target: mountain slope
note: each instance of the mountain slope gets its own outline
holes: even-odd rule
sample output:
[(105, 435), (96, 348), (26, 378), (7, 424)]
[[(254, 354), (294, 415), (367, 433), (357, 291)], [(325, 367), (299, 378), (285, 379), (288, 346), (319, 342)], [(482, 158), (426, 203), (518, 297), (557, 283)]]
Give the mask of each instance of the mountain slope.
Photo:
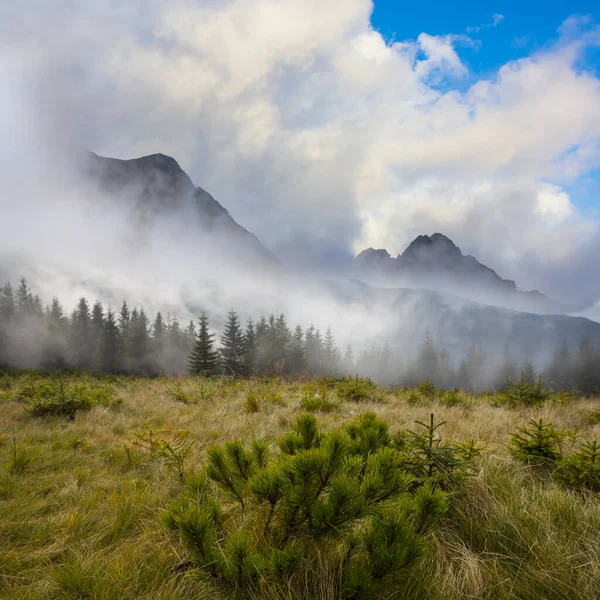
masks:
[(155, 154), (134, 159), (124, 160), (102, 157), (90, 152), (84, 172), (89, 181), (96, 183), (104, 194), (121, 202), (129, 202), (137, 213), (142, 223), (150, 221), (157, 217), (178, 211), (197, 219), (199, 235), (211, 235), (213, 243), (220, 245), (229, 256), (242, 263), (273, 267), (279, 267), (280, 263), (271, 252), (262, 245), (257, 237), (238, 224), (224, 207), (202, 188), (196, 187), (174, 158), (161, 154)]
[(501, 278), (494, 270), (484, 265), (471, 255), (463, 255), (459, 247), (443, 234), (437, 232), (431, 236), (419, 235), (403, 252), (394, 259), (386, 250), (369, 248), (358, 255), (355, 260), (356, 269), (361, 276), (379, 283), (434, 289), (450, 292), (482, 303), (520, 310), (542, 313), (554, 313), (563, 311), (562, 307), (537, 291), (525, 292), (518, 290), (514, 281)]
[(472, 343), (480, 344), (490, 358), (501, 356), (507, 345), (517, 357), (534, 359), (538, 365), (545, 365), (554, 352), (564, 341), (573, 352), (586, 337), (593, 345), (600, 346), (600, 323), (581, 317), (562, 315), (545, 315), (519, 311), (478, 303), (447, 292), (413, 288), (379, 288), (370, 286), (358, 280), (352, 280), (344, 283), (329, 283), (329, 292), (336, 301), (344, 300), (362, 306), (372, 314), (374, 319), (385, 319), (386, 338), (392, 346), (401, 349), (412, 349), (414, 356), (418, 352), (426, 330), (430, 330), (439, 349), (444, 348), (456, 357), (464, 356)]

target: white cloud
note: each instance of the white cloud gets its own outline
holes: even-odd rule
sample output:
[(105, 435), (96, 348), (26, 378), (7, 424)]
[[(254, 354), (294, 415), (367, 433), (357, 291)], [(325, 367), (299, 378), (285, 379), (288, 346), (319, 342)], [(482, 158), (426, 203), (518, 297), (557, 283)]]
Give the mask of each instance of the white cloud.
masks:
[(469, 26), (466, 28), (467, 32), (472, 33), (477, 33), (483, 29), (494, 28), (498, 26), (505, 18), (502, 14), (496, 13), (492, 15), (492, 21), (482, 25), (473, 26)]
[[(600, 80), (577, 65), (587, 45), (597, 43), (598, 31), (580, 16), (566, 21), (557, 42), (524, 59), (508, 63), (491, 76), (477, 80), (462, 61), (456, 47), (476, 44), (463, 35), (433, 36), (423, 32), (414, 39), (388, 45), (370, 25), (371, 0), (212, 0), (132, 1), (123, 6), (96, 0), (78, 4), (29, 0), (26, 8), (10, 2), (0, 8), (0, 37), (5, 40), (7, 61), (23, 83), (38, 118), (52, 124), (59, 112), (60, 133), (101, 153), (125, 157), (160, 151), (175, 156), (197, 184), (207, 188), (243, 224), (288, 261), (331, 261), (368, 245), (399, 252), (414, 235), (440, 230), (452, 236), (465, 251), (473, 252), (526, 287), (533, 284), (561, 294), (557, 260), (569, 262), (597, 232), (597, 225), (579, 214), (564, 187), (600, 165)], [(498, 26), (503, 16), (495, 14), (491, 23), (480, 27)]]

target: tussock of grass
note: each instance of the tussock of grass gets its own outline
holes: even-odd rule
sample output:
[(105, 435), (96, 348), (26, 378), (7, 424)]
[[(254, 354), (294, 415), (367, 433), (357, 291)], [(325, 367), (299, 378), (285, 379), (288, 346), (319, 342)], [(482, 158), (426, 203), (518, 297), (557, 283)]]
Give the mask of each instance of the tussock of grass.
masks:
[[(169, 570), (184, 560), (183, 546), (161, 523), (161, 516), (184, 489), (177, 467), (161, 456), (151, 459), (148, 452), (131, 444), (145, 423), (171, 444), (194, 442), (184, 460), (184, 481), (203, 470), (208, 447), (236, 439), (248, 445), (254, 439), (264, 440), (272, 449), (305, 409), (298, 403), (308, 388), (278, 379), (252, 381), (183, 379), (95, 378), (84, 376), (9, 375), (0, 379), (0, 598), (23, 600), (84, 599), (207, 600), (215, 597), (185, 576), (185, 570)], [(450, 444), (485, 446), (479, 458), (481, 469), (452, 500), (442, 525), (428, 536), (427, 552), (393, 597), (411, 599), (592, 599), (600, 597), (600, 495), (586, 487), (574, 487), (594, 452), (592, 448), (565, 468), (563, 479), (512, 458), (507, 447), (511, 433), (533, 421), (551, 422), (556, 430), (578, 428), (579, 441), (568, 453), (584, 450), (583, 443), (598, 440), (598, 399), (569, 399), (571, 404), (546, 400), (543, 404), (518, 402), (511, 406), (490, 406), (490, 398), (459, 393), (458, 397), (438, 391), (432, 399), (415, 390), (387, 391), (366, 381), (323, 382), (335, 410), (313, 409), (321, 431), (330, 432), (369, 410), (390, 424), (392, 432), (419, 429), (415, 421), (427, 422), (432, 411), (437, 422), (444, 421), (443, 436)], [(60, 379), (67, 390), (111, 391), (110, 400), (97, 395), (87, 410), (76, 410), (72, 417), (37, 418), (26, 412), (32, 401), (59, 387)], [(280, 598), (340, 599), (339, 579), (328, 558), (315, 550), (312, 565)], [(260, 408), (257, 413), (244, 410), (247, 391), (258, 395)], [(172, 394), (178, 385), (194, 402), (177, 401)], [(13, 429), (18, 457), (14, 470)], [(20, 451), (34, 458), (22, 462)], [(116, 398), (122, 398), (122, 406), (114, 408)]]

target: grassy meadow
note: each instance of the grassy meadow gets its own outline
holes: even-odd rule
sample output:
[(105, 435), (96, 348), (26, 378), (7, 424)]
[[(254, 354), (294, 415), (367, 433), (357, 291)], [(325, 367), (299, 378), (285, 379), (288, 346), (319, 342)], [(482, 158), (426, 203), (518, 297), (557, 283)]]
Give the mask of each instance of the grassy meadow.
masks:
[[(448, 511), (427, 535), (426, 550), (388, 597), (444, 600), (473, 599), (600, 599), (600, 493), (555, 479), (551, 470), (519, 461), (508, 451), (509, 435), (533, 419), (553, 423), (566, 450), (578, 448), (582, 440), (600, 440), (600, 399), (559, 395), (533, 405), (504, 402), (500, 396), (439, 393), (425, 387), (415, 390), (389, 390), (370, 385), (357, 396), (334, 381), (313, 383), (272, 379), (247, 380), (188, 378), (94, 378), (83, 375), (48, 376), (26, 373), (0, 375), (0, 597), (8, 600), (67, 599), (173, 600), (218, 598), (213, 589), (193, 578), (193, 569), (177, 568), (189, 558), (179, 536), (165, 525), (165, 514), (189, 480), (203, 469), (210, 446), (236, 439), (246, 442), (259, 438), (275, 450), (277, 440), (289, 431), (299, 415), (311, 411), (324, 432), (340, 427), (367, 411), (388, 422), (391, 432), (416, 429), (416, 421), (428, 422), (431, 413), (446, 423), (436, 431), (446, 443), (457, 444), (475, 440), (482, 450), (474, 459), (476, 468), (460, 490), (451, 493)], [(343, 598), (334, 575), (316, 561), (311, 570), (277, 596), (290, 598)]]

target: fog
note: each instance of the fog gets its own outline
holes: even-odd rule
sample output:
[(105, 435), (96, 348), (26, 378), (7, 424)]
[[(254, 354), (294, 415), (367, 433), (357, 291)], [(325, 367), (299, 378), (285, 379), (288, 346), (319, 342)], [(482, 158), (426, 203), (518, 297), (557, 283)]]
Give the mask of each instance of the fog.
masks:
[[(56, 294), (69, 310), (82, 295), (117, 309), (122, 301), (189, 320), (206, 310), (218, 332), (229, 309), (236, 308), (243, 320), (285, 311), (290, 323), (333, 330), (340, 348), (352, 343), (356, 353), (389, 340), (405, 363), (416, 352), (429, 325), (438, 349), (446, 347), (462, 357), (474, 342), (496, 354), (515, 337), (515, 315), (500, 311), (487, 340), (478, 309), (460, 299), (447, 300), (462, 326), (444, 334), (437, 302), (430, 296), (403, 296), (391, 291), (372, 292), (350, 283), (352, 257), (368, 245), (397, 254), (417, 235), (441, 231), (503, 277), (516, 280), (519, 289), (538, 289), (578, 313), (599, 317), (600, 280), (589, 275), (599, 270), (599, 221), (576, 203), (580, 187), (599, 165), (600, 82), (595, 74), (579, 67), (585, 51), (599, 43), (598, 27), (576, 16), (559, 25), (554, 42), (481, 78), (470, 72), (465, 54), (485, 42), (484, 30), (387, 42), (370, 26), (371, 1), (357, 0), (330, 3), (288, 1), (177, 2), (130, 3), (123, 11), (96, 1), (74, 8), (68, 2), (7, 4), (0, 9), (1, 56), (0, 61), (0, 280), (16, 282), (23, 275), (46, 303)], [(244, 265), (245, 249), (229, 236), (203, 230), (195, 204), (184, 201), (172, 211), (139, 206), (132, 199), (138, 189), (109, 194), (82, 175), (88, 150), (123, 159), (160, 152), (176, 158), (195, 184), (207, 190), (282, 262), (281, 270)], [(539, 346), (524, 353), (541, 365), (552, 349)], [(487, 303), (502, 305), (482, 293)], [(554, 337), (564, 334), (554, 323)]]

